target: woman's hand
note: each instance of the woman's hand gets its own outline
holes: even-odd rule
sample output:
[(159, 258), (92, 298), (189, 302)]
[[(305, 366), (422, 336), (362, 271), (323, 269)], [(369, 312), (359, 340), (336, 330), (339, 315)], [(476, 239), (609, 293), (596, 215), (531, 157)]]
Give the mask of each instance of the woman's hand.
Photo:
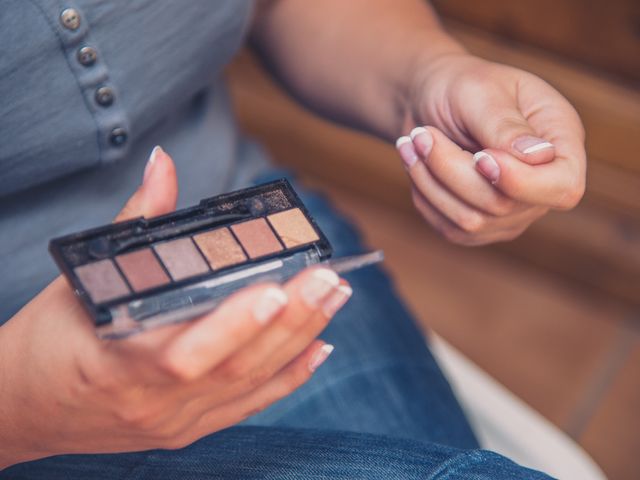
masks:
[[(123, 340), (103, 341), (97, 339), (91, 322), (63, 278), (59, 277), (0, 329), (0, 468), (23, 461), (64, 453), (114, 452), (182, 447), (205, 435), (235, 424), (289, 394), (308, 380), (314, 371), (331, 353), (332, 347), (316, 339), (333, 315), (349, 298), (352, 289), (331, 270), (312, 267), (284, 285), (264, 284), (248, 287), (230, 297), (213, 312), (189, 323), (164, 327)], [(171, 211), (175, 206), (177, 186), (174, 166), (169, 156), (160, 149), (155, 149), (145, 173), (143, 184), (126, 205), (118, 220), (141, 215), (152, 216)]]
[(513, 239), (550, 209), (570, 209), (577, 205), (584, 192), (586, 168), (583, 127), (577, 113), (564, 97), (540, 78), (518, 69), (493, 63), (462, 53), (451, 53), (430, 61), (423, 67), (417, 68), (411, 90), (405, 124), (406, 131), (412, 130), (410, 136), (400, 137), (396, 144), (412, 182), (414, 204), (425, 219), (450, 241), (465, 245), (477, 245)]

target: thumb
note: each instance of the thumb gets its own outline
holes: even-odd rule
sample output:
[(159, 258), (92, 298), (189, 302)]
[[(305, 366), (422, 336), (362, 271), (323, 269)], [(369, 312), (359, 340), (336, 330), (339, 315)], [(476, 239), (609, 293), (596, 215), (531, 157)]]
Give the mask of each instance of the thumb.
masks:
[(129, 199), (115, 219), (116, 222), (122, 221), (141, 216), (148, 217), (156, 216), (173, 211), (176, 205), (178, 190), (176, 170), (172, 159), (161, 147), (156, 146), (151, 153), (144, 172), (143, 183)]
[(492, 108), (484, 110), (481, 115), (474, 115), (475, 119), (468, 122), (469, 131), (478, 143), (484, 148), (491, 148), (501, 150), (530, 165), (536, 165), (551, 162), (555, 156), (555, 147), (551, 142), (539, 136), (533, 129), (518, 107), (502, 97), (496, 97), (491, 100)]

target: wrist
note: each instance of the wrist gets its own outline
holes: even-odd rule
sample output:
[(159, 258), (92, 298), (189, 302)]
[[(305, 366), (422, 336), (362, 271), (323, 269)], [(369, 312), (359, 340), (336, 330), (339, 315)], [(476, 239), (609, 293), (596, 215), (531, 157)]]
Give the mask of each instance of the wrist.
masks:
[(35, 449), (28, 446), (32, 441), (27, 438), (27, 434), (31, 429), (28, 422), (24, 422), (23, 414), (31, 408), (28, 401), (29, 396), (20, 385), (21, 379), (24, 375), (24, 365), (13, 365), (19, 362), (19, 353), (21, 349), (19, 340), (25, 336), (22, 319), (17, 318), (21, 315), (21, 312), (0, 327), (0, 471), (13, 465), (46, 456), (45, 452), (39, 453)]
[(430, 34), (428, 40), (435, 48), (418, 49), (412, 57), (406, 76), (406, 80), (401, 87), (402, 93), (398, 95), (400, 102), (397, 107), (402, 113), (402, 119), (397, 136), (405, 134), (415, 126), (430, 125), (437, 125), (440, 119), (440, 115), (447, 100), (448, 87), (456, 74), (457, 67), (477, 58), (470, 54), (456, 41), (443, 31)]

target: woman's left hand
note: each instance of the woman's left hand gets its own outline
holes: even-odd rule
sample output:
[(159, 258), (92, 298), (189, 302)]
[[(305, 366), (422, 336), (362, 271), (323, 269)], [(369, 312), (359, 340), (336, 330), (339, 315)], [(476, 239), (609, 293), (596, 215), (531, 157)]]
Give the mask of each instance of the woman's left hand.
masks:
[(467, 245), (478, 245), (513, 239), (550, 209), (569, 209), (575, 207), (584, 193), (586, 170), (583, 127), (577, 113), (565, 98), (548, 84), (536, 76), (514, 68), (489, 62), (463, 53), (443, 56), (416, 70), (405, 127), (411, 134), (398, 139), (397, 146), (412, 182), (414, 204), (423, 217), (446, 238), (456, 243)]

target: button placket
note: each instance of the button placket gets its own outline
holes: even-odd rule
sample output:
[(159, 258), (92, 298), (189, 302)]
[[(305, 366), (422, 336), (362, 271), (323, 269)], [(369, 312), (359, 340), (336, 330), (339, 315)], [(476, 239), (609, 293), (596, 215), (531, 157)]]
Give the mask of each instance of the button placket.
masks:
[(90, 23), (87, 16), (77, 4), (75, 0), (58, 0), (43, 3), (43, 9), (56, 18), (57, 29), (65, 54), (85, 98), (86, 104), (95, 121), (98, 135), (98, 155), (101, 162), (106, 163), (118, 160), (126, 155), (130, 141), (129, 122), (123, 106), (119, 101), (117, 89), (110, 78), (108, 67), (99, 53), (99, 46), (90, 40)]

